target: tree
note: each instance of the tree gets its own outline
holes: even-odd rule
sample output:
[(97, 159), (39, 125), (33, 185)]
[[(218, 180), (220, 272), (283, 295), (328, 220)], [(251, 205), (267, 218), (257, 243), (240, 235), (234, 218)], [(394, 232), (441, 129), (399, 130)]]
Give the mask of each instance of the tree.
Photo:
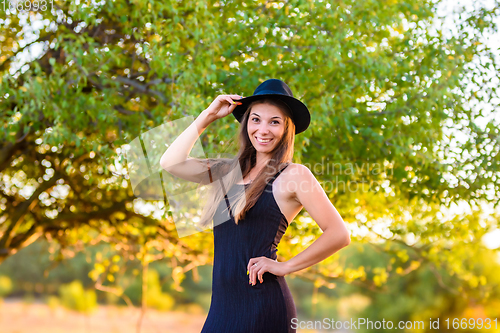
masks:
[[(302, 0), (277, 2), (257, 1), (118, 1), (94, 4), (57, 1), (49, 10), (28, 13), (2, 12), (0, 71), (0, 103), (4, 133), (0, 146), (2, 216), (0, 220), (0, 261), (42, 236), (66, 247), (101, 241), (115, 243), (123, 258), (147, 262), (168, 257), (178, 264), (177, 279), (181, 282), (183, 272), (210, 261), (211, 233), (199, 233), (186, 239), (178, 239), (168, 210), (168, 197), (154, 204), (165, 213), (162, 218), (135, 210), (138, 202), (127, 181), (121, 147), (149, 129), (178, 118), (198, 115), (219, 92), (249, 95), (258, 84), (268, 78), (282, 78), (312, 111), (311, 129), (296, 137), (296, 161), (310, 166), (350, 228), (367, 231), (352, 237), (359, 242), (370, 242), (395, 259), (394, 272), (410, 273), (425, 259), (461, 274), (465, 282), (470, 273), (465, 263), (443, 248), (458, 248), (464, 253), (482, 246), (479, 237), (495, 226), (495, 220), (483, 220), (477, 213), (443, 222), (438, 213), (439, 207), (463, 200), (472, 204), (487, 200), (498, 204), (499, 130), (493, 119), (484, 128), (475, 124), (484, 114), (473, 105), (485, 103), (498, 108), (498, 91), (484, 81), (491, 72), (499, 74), (494, 52), (479, 40), (486, 31), (497, 31), (493, 20), (498, 14), (499, 2), (491, 9), (482, 8), (458, 23), (458, 34), (448, 39), (435, 24), (437, 2), (373, 1), (334, 3)], [(326, 285), (329, 280), (342, 279), (379, 289), (388, 279), (388, 269), (377, 268), (367, 274), (358, 268), (341, 267), (338, 255), (298, 274)], [(234, 135), (239, 124), (228, 116), (203, 134), (202, 140), (206, 153), (235, 152)], [(298, 253), (319, 231), (303, 211), (284, 237), (280, 260)], [(459, 142), (449, 128), (461, 131), (469, 140)], [(393, 252), (394, 244), (405, 244), (407, 253)], [(95, 279), (110, 270), (109, 266), (96, 270)], [(31, 46), (44, 46), (40, 55), (35, 55)], [(468, 80), (478, 86), (472, 92)], [(26, 27), (39, 27), (32, 34)], [(376, 230), (382, 226), (387, 232), (382, 234)]]

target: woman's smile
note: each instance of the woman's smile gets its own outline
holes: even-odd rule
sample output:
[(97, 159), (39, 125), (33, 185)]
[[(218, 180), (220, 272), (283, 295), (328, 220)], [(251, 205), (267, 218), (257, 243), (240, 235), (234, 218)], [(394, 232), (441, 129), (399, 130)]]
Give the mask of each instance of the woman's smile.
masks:
[(270, 143), (273, 139), (269, 138), (263, 138), (255, 137), (257, 142), (263, 145), (266, 145)]

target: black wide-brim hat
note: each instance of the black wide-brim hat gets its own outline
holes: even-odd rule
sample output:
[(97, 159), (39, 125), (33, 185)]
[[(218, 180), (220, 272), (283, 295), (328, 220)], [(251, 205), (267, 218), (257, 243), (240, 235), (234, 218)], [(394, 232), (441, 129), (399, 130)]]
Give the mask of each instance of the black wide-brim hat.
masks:
[(289, 87), (283, 81), (276, 79), (268, 79), (259, 85), (255, 90), (253, 95), (242, 99), (234, 100), (243, 104), (235, 107), (232, 113), (237, 120), (241, 123), (244, 114), (247, 110), (250, 103), (254, 101), (270, 97), (274, 99), (278, 99), (284, 102), (290, 108), (292, 115), (292, 120), (295, 126), (295, 134), (299, 134), (307, 129), (310, 123), (310, 113), (306, 105), (299, 100), (293, 97), (293, 95)]

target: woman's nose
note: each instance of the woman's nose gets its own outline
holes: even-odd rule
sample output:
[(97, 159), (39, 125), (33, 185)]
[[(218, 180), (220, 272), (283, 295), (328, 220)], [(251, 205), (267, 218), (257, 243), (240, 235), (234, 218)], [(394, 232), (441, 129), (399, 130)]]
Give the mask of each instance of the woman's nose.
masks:
[(268, 126), (265, 124), (261, 124), (259, 127), (258, 132), (262, 134), (268, 134), (270, 132)]

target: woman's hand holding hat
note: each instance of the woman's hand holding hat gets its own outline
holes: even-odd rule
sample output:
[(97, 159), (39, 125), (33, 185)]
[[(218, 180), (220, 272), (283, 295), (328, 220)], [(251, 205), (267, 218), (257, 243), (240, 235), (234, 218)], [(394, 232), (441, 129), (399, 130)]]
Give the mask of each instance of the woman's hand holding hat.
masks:
[(233, 100), (234, 99), (240, 99), (244, 97), (237, 95), (218, 95), (215, 99), (206, 110), (203, 111), (211, 122), (224, 117), (230, 114), (234, 109), (238, 105), (242, 104)]

